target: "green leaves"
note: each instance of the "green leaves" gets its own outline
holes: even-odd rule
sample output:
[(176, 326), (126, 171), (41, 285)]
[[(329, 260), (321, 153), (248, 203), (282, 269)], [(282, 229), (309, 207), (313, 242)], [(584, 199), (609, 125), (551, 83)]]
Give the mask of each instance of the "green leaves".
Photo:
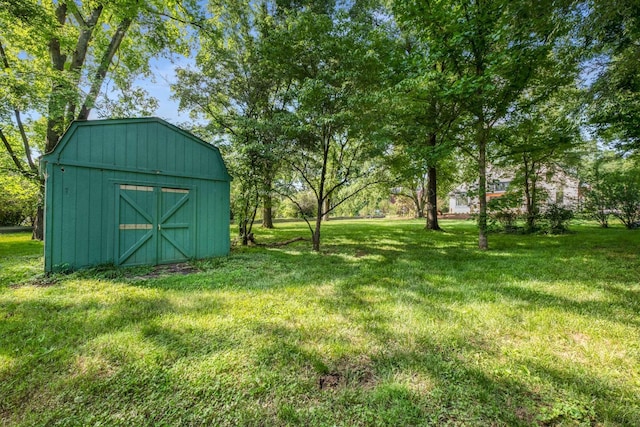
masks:
[(591, 65), (595, 66), (595, 72), (591, 72), (590, 78), (596, 78), (590, 89), (591, 97), (588, 112), (590, 122), (602, 138), (613, 143), (621, 151), (637, 151), (640, 147), (640, 66), (640, 22), (637, 17), (640, 13), (640, 8), (634, 0), (616, 0), (611, 2), (588, 1), (587, 5), (589, 12), (581, 27), (582, 35), (590, 49), (587, 53)]
[(272, 14), (270, 2), (264, 1), (250, 4), (235, 0), (223, 0), (209, 3), (209, 10), (213, 17), (208, 24), (214, 29), (213, 33), (199, 32), (201, 47), (196, 57), (196, 69), (177, 69), (178, 82), (172, 88), (181, 108), (191, 110), (193, 116), (206, 119), (209, 131), (229, 143), (226, 155), (227, 162), (234, 180), (232, 186), (232, 206), (236, 221), (240, 224), (243, 243), (247, 242), (261, 197), (270, 197), (271, 183), (281, 164), (285, 145), (283, 138), (291, 121), (291, 93), (292, 79), (280, 65), (279, 52), (273, 49), (273, 38), (284, 25), (279, 17)]
[(38, 201), (39, 189), (37, 185), (31, 181), (17, 175), (8, 173), (2, 169), (2, 165), (0, 162), (0, 186), (2, 190), (0, 193), (0, 226), (12, 226), (19, 225), (28, 218), (33, 219), (35, 214), (35, 207)]
[[(91, 110), (98, 106), (98, 115), (107, 117), (146, 113), (155, 109), (154, 100), (145, 92), (132, 86), (136, 76), (149, 74), (149, 59), (170, 49), (174, 52), (185, 52), (186, 42), (182, 35), (186, 23), (198, 21), (199, 7), (194, 0), (180, 2), (148, 1), (143, 4), (134, 0), (70, 2), (41, 2), (26, 0), (19, 3), (2, 1), (0, 5), (0, 23), (4, 30), (0, 39), (2, 71), (0, 75), (0, 123), (3, 129), (20, 126), (21, 114), (41, 116), (48, 120), (45, 151), (51, 150), (71, 120), (88, 118)], [(112, 84), (109, 98), (100, 99), (104, 81), (108, 77)], [(20, 142), (29, 153), (36, 143), (22, 136)]]
[(608, 227), (608, 218), (611, 214), (616, 217), (629, 229), (637, 228), (640, 221), (640, 169), (633, 159), (619, 159), (605, 152), (592, 163), (588, 178), (590, 183), (585, 193), (585, 212), (598, 221), (602, 227)]
[[(438, 93), (436, 99), (445, 100), (444, 94), (450, 95), (460, 106), (460, 112), (469, 122), (469, 131), (463, 147), (477, 157), (480, 194), (480, 232), (479, 245), (481, 249), (487, 249), (486, 230), (486, 194), (485, 190), (487, 165), (493, 160), (487, 157), (487, 148), (496, 140), (494, 128), (520, 107), (517, 102), (534, 86), (548, 88), (547, 97), (557, 85), (556, 81), (546, 80), (545, 76), (559, 76), (551, 71), (557, 64), (552, 53), (568, 36), (572, 2), (560, 2), (548, 0), (533, 3), (523, 0), (494, 0), (479, 2), (438, 0), (428, 2), (393, 2), (393, 10), (402, 29), (423, 44), (423, 54), (433, 65), (442, 64), (446, 74), (442, 84), (449, 89)], [(564, 74), (572, 77), (572, 64), (569, 60)]]

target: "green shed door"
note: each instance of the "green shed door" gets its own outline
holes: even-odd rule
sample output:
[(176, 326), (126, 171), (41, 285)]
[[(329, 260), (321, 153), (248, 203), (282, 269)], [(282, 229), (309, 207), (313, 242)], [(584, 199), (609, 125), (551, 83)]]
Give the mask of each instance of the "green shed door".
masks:
[(117, 223), (116, 264), (123, 265), (157, 264), (184, 261), (193, 257), (194, 205), (189, 189), (130, 185), (119, 185), (117, 189)]
[(160, 212), (158, 225), (159, 237), (159, 263), (177, 262), (185, 260), (193, 257), (193, 245), (192, 232), (194, 220), (193, 217), (194, 211), (190, 191), (186, 189), (168, 188), (160, 188), (159, 212)]

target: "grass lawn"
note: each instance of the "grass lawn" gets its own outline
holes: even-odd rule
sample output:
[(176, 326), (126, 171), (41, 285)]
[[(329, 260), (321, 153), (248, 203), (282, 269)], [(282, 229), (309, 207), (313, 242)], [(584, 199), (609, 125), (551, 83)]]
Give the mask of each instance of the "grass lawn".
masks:
[[(311, 253), (310, 242), (298, 242), (282, 248), (235, 248), (229, 257), (196, 262), (199, 272), (145, 277), (149, 269), (85, 271), (57, 277), (50, 283), (32, 278), (42, 270), (41, 246), (24, 235), (0, 235), (0, 424), (9, 425), (467, 425), (640, 425), (640, 232), (616, 227), (604, 231), (589, 222), (572, 226), (573, 234), (558, 236), (490, 235), (490, 252), (476, 250), (477, 233), (472, 222), (443, 222), (444, 233), (425, 232), (418, 221), (332, 221), (323, 226), (323, 253)], [(304, 223), (285, 223), (273, 231), (257, 229), (257, 241), (279, 241), (310, 234)]]

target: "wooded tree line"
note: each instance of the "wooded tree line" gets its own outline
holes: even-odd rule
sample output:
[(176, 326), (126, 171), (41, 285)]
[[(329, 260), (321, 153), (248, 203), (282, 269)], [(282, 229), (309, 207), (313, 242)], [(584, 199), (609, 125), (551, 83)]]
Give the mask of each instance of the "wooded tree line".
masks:
[[(259, 0), (171, 1), (151, 0), (19, 2), (0, 0), (0, 22), (5, 29), (0, 35), (0, 137), (4, 148), (0, 162), (1, 173), (34, 197), (33, 185), (43, 188), (36, 157), (53, 148), (71, 121), (90, 117), (148, 116), (156, 106), (154, 98), (133, 83), (140, 76), (152, 77), (147, 61), (154, 56), (179, 54), (194, 57), (194, 65), (177, 69), (177, 83), (171, 88), (182, 109), (190, 111), (195, 120), (192, 130), (220, 146), (233, 176), (234, 219), (239, 225), (242, 242), (249, 242), (255, 217), (261, 216), (265, 227), (271, 227), (274, 199), (286, 200), (308, 223), (315, 251), (320, 248), (322, 222), (328, 215), (371, 194), (409, 198), (430, 230), (438, 230), (437, 201), (462, 177), (477, 181), (479, 248), (488, 249), (487, 168), (492, 165), (514, 169), (527, 210), (527, 224), (533, 228), (539, 212), (538, 178), (542, 172), (558, 168), (592, 177), (589, 196), (596, 200), (598, 177), (612, 179), (616, 162), (624, 162), (623, 170), (637, 171), (640, 121), (640, 6), (631, 0), (598, 1), (546, 0), (403, 1)], [(609, 161), (594, 153), (593, 140), (609, 144), (623, 160)], [(609, 200), (601, 212), (620, 212)]]

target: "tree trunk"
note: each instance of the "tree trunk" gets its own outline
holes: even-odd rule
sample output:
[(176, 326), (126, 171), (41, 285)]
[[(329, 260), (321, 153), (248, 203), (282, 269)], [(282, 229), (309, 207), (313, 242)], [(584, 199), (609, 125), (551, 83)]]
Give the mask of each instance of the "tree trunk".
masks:
[[(441, 230), (438, 223), (437, 214), (437, 170), (435, 165), (429, 165), (427, 172), (427, 216), (426, 229), (430, 230), (439, 231)], [(431, 133), (429, 137), (428, 147), (436, 147), (437, 138), (435, 133)]]
[(327, 197), (324, 202), (323, 213), (323, 221), (329, 221), (329, 211), (331, 207), (331, 202), (329, 198)]
[(527, 156), (523, 156), (523, 160), (525, 168), (524, 185), (526, 216), (527, 226), (529, 230), (533, 230), (534, 222), (531, 213), (532, 213), (531, 208), (531, 197), (529, 181), (530, 181), (529, 176), (528, 161), (526, 157)]
[(85, 99), (77, 118), (79, 120), (84, 120), (88, 119), (91, 110), (99, 94), (109, 68), (117, 51), (129, 28), (132, 22), (132, 18), (124, 18), (119, 24), (115, 32), (110, 41), (108, 48), (104, 53), (93, 79), (91, 87)]
[(320, 250), (320, 235), (322, 216), (318, 214), (316, 218), (315, 229), (312, 235), (312, 239), (313, 251), (319, 252)]
[(536, 216), (534, 210), (534, 196), (532, 193), (532, 189), (529, 182), (525, 182), (526, 205), (527, 215), (527, 228), (532, 231), (535, 227)]
[(33, 225), (32, 239), (35, 240), (40, 240), (40, 241), (44, 240), (44, 207), (42, 204), (38, 204), (36, 215)]
[(539, 212), (538, 205), (538, 196), (536, 187), (537, 185), (537, 180), (535, 176), (531, 180), (531, 187), (530, 191), (531, 197), (530, 202), (531, 206), (530, 206), (528, 222), (531, 228), (531, 229), (535, 228)]
[(437, 171), (436, 167), (431, 167), (431, 165), (428, 169), (428, 176), (427, 199), (427, 216), (426, 229), (430, 230), (439, 231), (442, 229), (439, 226), (437, 217), (438, 213), (437, 208), (437, 189), (436, 191), (437, 180), (436, 182)]
[[(273, 229), (274, 227), (273, 222), (271, 202), (271, 196), (265, 196), (264, 204), (263, 209), (263, 216), (262, 227), (264, 228)], [(268, 203), (266, 199), (267, 198), (269, 199)]]
[(537, 214), (536, 208), (537, 204), (536, 195), (536, 185), (534, 163), (529, 161), (525, 154), (523, 157), (523, 162), (525, 167), (524, 186), (525, 197), (526, 217), (527, 228), (530, 231), (534, 230)]
[(273, 215), (272, 204), (271, 182), (270, 181), (266, 184), (265, 182), (263, 198), (263, 211), (262, 228), (274, 229), (272, 213)]
[(242, 246), (247, 246), (248, 244), (247, 222), (247, 221), (248, 220), (244, 219), (240, 221), (239, 228), (239, 235), (241, 238)]
[[(64, 95), (65, 88), (63, 84), (58, 81), (53, 81), (48, 103), (48, 112), (46, 138), (45, 149), (45, 153), (51, 152), (56, 145), (64, 129), (64, 109), (66, 97)], [(66, 61), (66, 55), (62, 54), (60, 40), (56, 37), (52, 37), (48, 44), (48, 48), (51, 62), (51, 64), (55, 70), (62, 72)], [(67, 8), (66, 4), (62, 1), (56, 9), (56, 19), (61, 29), (66, 20)]]
[(318, 190), (316, 194), (317, 195), (316, 216), (315, 229), (312, 234), (313, 246), (314, 251), (319, 252), (320, 248), (320, 231), (323, 214), (324, 202), (329, 200), (327, 193), (325, 195), (325, 188), (327, 172), (327, 166), (329, 157), (330, 141), (330, 134), (323, 126), (323, 161)]
[(478, 156), (479, 176), (479, 217), (478, 221), (479, 231), (479, 241), (478, 246), (480, 250), (488, 250), (487, 223), (487, 209), (486, 186), (486, 142), (484, 132), (482, 129), (478, 143), (479, 157)]
[(44, 216), (45, 184), (44, 180), (40, 179), (39, 182), (39, 189), (40, 195), (38, 204), (36, 212), (36, 216), (33, 222), (32, 240), (44, 240)]
[(414, 198), (414, 202), (416, 210), (416, 218), (420, 219), (424, 218), (424, 210), (422, 205), (421, 204), (420, 200), (420, 196), (418, 193)]

